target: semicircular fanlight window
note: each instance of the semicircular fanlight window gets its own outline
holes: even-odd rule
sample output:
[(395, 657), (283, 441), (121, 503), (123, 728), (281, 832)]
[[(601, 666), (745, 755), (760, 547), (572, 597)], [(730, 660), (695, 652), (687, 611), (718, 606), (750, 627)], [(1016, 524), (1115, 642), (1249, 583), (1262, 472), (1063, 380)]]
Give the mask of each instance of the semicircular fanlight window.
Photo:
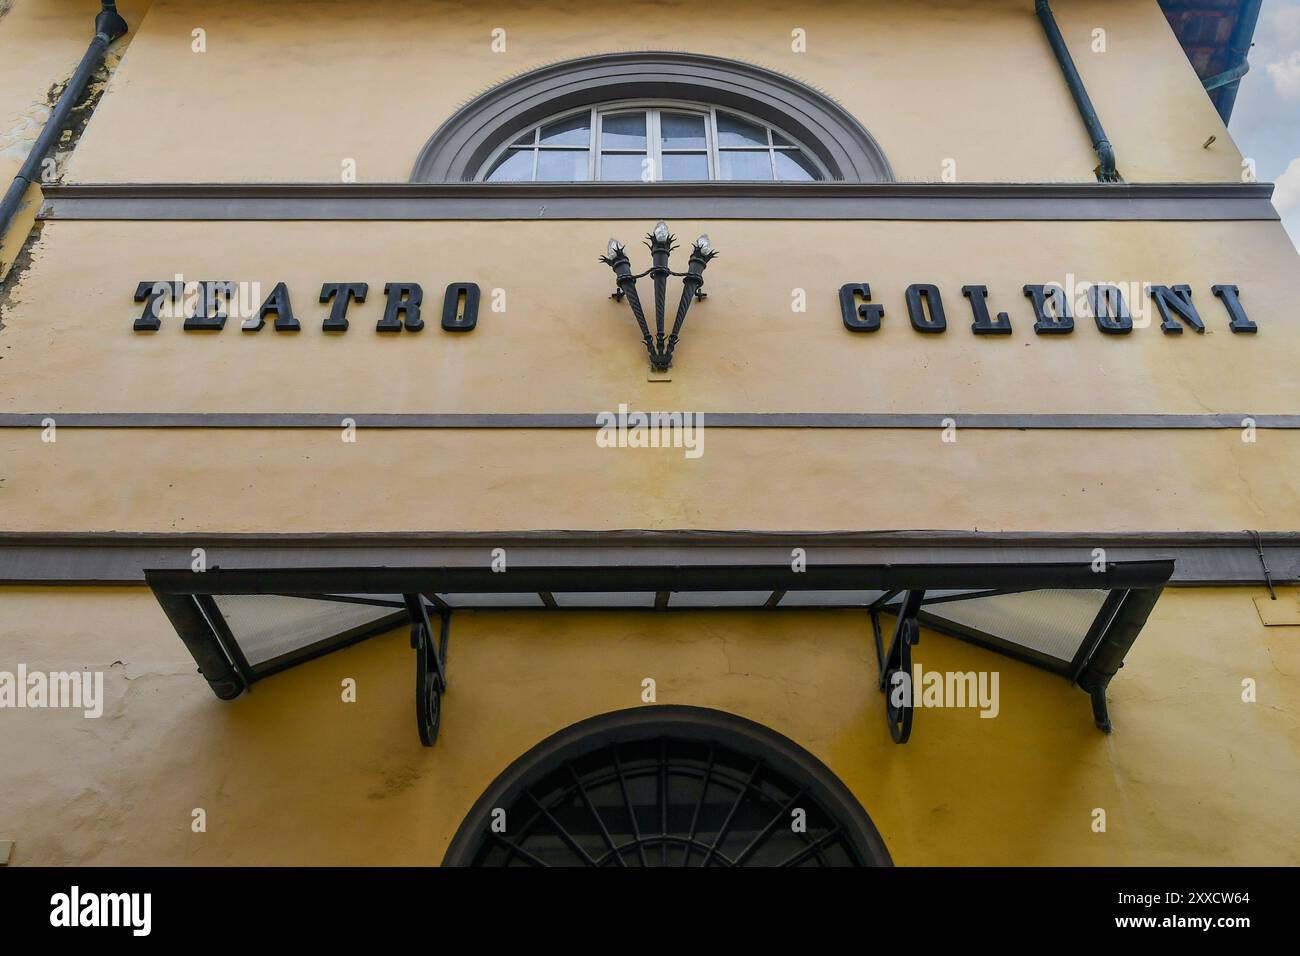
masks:
[(508, 798), (478, 818), (472, 812), (456, 841), (462, 844), (459, 863), (478, 866), (574, 866), (605, 867), (862, 866), (888, 862), (865, 850), (859, 823), (817, 792), (821, 788), (753, 740), (740, 747), (707, 731), (658, 726), (651, 719), (640, 734), (592, 732), (584, 745), (526, 756), (523, 770), (516, 764)]

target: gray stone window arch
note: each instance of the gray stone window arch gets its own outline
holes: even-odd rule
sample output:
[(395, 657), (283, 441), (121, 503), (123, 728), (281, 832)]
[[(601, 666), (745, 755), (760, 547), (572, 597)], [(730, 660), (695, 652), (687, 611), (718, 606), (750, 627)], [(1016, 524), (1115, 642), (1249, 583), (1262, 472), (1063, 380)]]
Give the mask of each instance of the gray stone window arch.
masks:
[(412, 182), (473, 182), (485, 163), (500, 147), (542, 121), (564, 111), (622, 100), (647, 99), (694, 102), (735, 110), (753, 116), (789, 134), (803, 144), (817, 159), (833, 180), (862, 183), (893, 181), (892, 169), (872, 135), (850, 114), (826, 94), (781, 73), (734, 60), (687, 53), (647, 52), (604, 54), (559, 62), (513, 77), (480, 94), (450, 117), (429, 139), (420, 152), (410, 177)]

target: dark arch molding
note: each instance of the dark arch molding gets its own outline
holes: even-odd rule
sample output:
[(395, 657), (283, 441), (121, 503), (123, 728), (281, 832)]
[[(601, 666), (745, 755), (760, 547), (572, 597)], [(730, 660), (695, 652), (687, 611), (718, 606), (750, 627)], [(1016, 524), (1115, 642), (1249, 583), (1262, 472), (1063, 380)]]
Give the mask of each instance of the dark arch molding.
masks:
[(492, 151), (505, 140), (556, 113), (620, 99), (659, 98), (710, 103), (749, 113), (792, 135), (818, 156), (833, 178), (850, 182), (891, 182), (895, 179), (885, 156), (871, 134), (834, 100), (804, 83), (774, 71), (738, 61), (704, 55), (670, 52), (607, 53), (554, 63), (511, 78), (477, 96), (448, 119), (423, 146), (410, 177), (412, 182), (471, 182)]
[(892, 860), (873, 822), (844, 783), (814, 755), (784, 735), (753, 721), (716, 709), (678, 705), (652, 705), (607, 713), (577, 722), (548, 737), (512, 762), (488, 787), (469, 811), (447, 849), (442, 866), (471, 866), (496, 808), (513, 805), (527, 788), (558, 765), (608, 745), (664, 737), (711, 742), (758, 758), (800, 785), (812, 799), (838, 822), (861, 860), (871, 866), (893, 866)]

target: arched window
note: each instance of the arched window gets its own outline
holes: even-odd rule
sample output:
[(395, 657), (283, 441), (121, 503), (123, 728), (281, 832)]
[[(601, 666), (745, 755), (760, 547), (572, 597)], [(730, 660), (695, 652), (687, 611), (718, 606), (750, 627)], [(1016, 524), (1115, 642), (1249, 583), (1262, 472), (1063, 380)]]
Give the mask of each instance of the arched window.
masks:
[(804, 182), (826, 179), (826, 172), (807, 149), (790, 136), (755, 117), (702, 104), (651, 101), (618, 103), (588, 108), (547, 119), (498, 149), (484, 167), (479, 178), (492, 182), (668, 181), (679, 182), (718, 180)]
[(433, 133), (419, 154), (409, 179), (418, 183), (643, 181), (707, 181), (788, 182), (830, 180), (861, 183), (893, 181), (889, 164), (871, 134), (842, 106), (826, 94), (784, 74), (734, 60), (681, 52), (608, 53), (550, 64), (503, 81), (462, 106)]
[(640, 867), (674, 866), (892, 866), (879, 832), (848, 789), (811, 753), (771, 729), (728, 713), (696, 707), (659, 705), (619, 711), (581, 721), (543, 741), (508, 767), (476, 802), (450, 844), (442, 864), (456, 866), (537, 866)]

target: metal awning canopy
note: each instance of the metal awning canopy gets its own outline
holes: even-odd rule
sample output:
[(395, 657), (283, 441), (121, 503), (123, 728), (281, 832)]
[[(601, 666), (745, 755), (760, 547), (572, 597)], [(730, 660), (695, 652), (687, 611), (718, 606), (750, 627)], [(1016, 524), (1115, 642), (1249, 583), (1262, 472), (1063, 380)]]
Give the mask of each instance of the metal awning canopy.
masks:
[[(639, 609), (648, 613), (681, 611), (861, 609), (869, 615), (891, 733), (900, 744), (909, 736), (913, 709), (889, 692), (903, 674), (911, 680), (910, 648), (918, 642), (921, 625), (1059, 674), (1090, 694), (1097, 726), (1109, 731), (1105, 692), (1175, 568), (1172, 560), (1096, 563), (1050, 563), (1009, 560), (981, 563), (885, 564), (719, 564), (558, 564), (522, 567), (357, 567), (149, 570), (145, 578), (218, 698), (231, 699), (272, 674), (408, 622), (417, 659), (417, 715), (422, 742), (431, 746), (437, 732), (441, 695), (447, 687), (447, 644), (453, 612), (463, 609), (547, 612)], [(896, 618), (891, 641), (885, 641), (880, 622), (882, 614)]]

